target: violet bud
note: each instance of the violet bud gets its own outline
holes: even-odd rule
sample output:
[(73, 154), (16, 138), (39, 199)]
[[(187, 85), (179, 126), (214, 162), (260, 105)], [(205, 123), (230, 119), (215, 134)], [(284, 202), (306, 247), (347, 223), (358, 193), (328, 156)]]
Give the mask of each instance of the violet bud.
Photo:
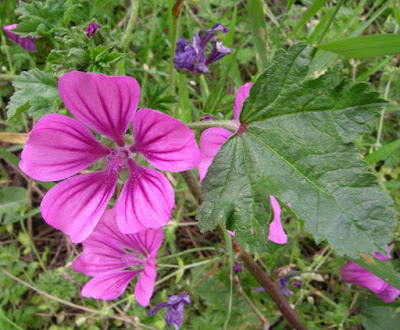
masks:
[(36, 50), (36, 45), (34, 39), (38, 39), (42, 36), (35, 36), (37, 37), (33, 38), (30, 36), (26, 37), (22, 37), (12, 32), (12, 30), (16, 28), (19, 25), (15, 24), (4, 26), (3, 25), (3, 29), (9, 38), (17, 43), (21, 46), (26, 50), (28, 51), (35, 52)]
[(235, 263), (235, 265), (233, 267), (233, 272), (236, 274), (240, 273), (242, 271), (242, 267), (240, 263)]
[(100, 27), (99, 25), (94, 22), (90, 22), (86, 28), (85, 31), (88, 37), (90, 38)]
[(149, 316), (155, 315), (159, 310), (163, 308), (168, 308), (164, 316), (165, 321), (169, 329), (171, 329), (171, 325), (174, 325), (175, 329), (179, 329), (183, 319), (183, 314), (185, 305), (192, 303), (191, 298), (189, 294), (185, 291), (177, 295), (170, 295), (167, 302), (162, 302), (153, 307), (147, 314)]

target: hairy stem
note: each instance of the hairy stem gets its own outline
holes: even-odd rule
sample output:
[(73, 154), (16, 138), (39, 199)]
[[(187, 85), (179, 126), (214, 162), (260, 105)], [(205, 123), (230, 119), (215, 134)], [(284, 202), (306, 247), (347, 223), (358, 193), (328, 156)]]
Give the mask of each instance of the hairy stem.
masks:
[(139, 0), (131, 0), (130, 12), (130, 16), (128, 24), (121, 42), (121, 47), (126, 47), (133, 29), (138, 14), (139, 4)]
[(233, 120), (206, 120), (204, 121), (194, 122), (190, 123), (186, 123), (187, 126), (192, 129), (200, 130), (200, 131), (213, 127), (219, 127), (227, 129), (232, 131), (235, 132), (237, 131), (239, 127), (239, 123)]
[[(255, 261), (249, 254), (242, 250), (238, 244), (233, 241), (236, 251), (240, 251), (239, 259), (243, 261), (245, 267), (261, 285), (274, 301), (283, 315), (294, 328), (302, 330), (306, 330), (305, 326), (301, 321), (295, 310), (291, 308), (286, 299), (274, 282), (269, 277), (266, 273)], [(197, 201), (199, 205), (204, 201), (204, 197), (202, 194), (200, 186), (193, 174), (189, 170), (181, 173), (189, 189)], [(221, 225), (219, 225), (218, 230), (223, 240), (224, 238), (224, 233)]]

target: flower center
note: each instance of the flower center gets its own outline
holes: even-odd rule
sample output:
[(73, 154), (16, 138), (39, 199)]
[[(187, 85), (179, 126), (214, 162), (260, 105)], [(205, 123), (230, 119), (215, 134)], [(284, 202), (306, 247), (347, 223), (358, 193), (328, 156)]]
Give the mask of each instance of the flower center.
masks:
[(118, 149), (110, 149), (110, 152), (106, 157), (105, 161), (108, 167), (118, 172), (122, 169), (128, 166), (129, 151), (124, 148), (120, 148)]
[(138, 270), (143, 269), (147, 262), (147, 258), (137, 251), (131, 249), (125, 248), (123, 249), (127, 252), (122, 256), (122, 261), (127, 265), (125, 266), (131, 270)]

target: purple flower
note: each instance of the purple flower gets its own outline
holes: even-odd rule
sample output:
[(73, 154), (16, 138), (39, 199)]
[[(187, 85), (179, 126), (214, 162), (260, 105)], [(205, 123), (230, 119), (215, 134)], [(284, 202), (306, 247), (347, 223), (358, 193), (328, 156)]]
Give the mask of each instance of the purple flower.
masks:
[[(12, 32), (12, 30), (16, 28), (18, 24), (13, 24), (11, 25), (3, 26), (3, 29), (9, 38), (16, 42), (26, 50), (28, 51), (35, 52), (36, 50), (36, 45), (34, 39), (30, 36), (26, 37), (22, 37)], [(38, 35), (35, 39), (41, 38)]]
[(212, 116), (210, 115), (206, 115), (200, 120), (203, 121), (215, 120), (216, 119)]
[[(211, 164), (214, 158), (222, 146), (233, 134), (232, 132), (226, 129), (217, 127), (214, 127), (204, 130), (200, 137), (200, 145), (201, 161), (198, 167), (200, 182), (204, 179)], [(273, 220), (269, 226), (269, 233), (268, 240), (278, 244), (287, 244), (287, 237), (282, 226), (280, 218), (281, 212), (281, 208), (274, 196), (270, 196), (270, 201), (274, 216)], [(233, 116), (238, 128), (240, 125), (240, 115), (245, 99), (249, 97), (250, 91), (253, 83), (247, 83), (239, 88), (236, 94), (233, 107)], [(229, 230), (228, 233), (232, 233)]]
[(157, 252), (161, 245), (163, 240), (163, 230), (159, 228), (157, 229), (148, 229), (134, 234), (128, 235), (122, 234), (118, 228), (115, 216), (115, 208), (105, 212), (95, 229), (88, 239), (83, 242), (83, 253), (73, 262), (72, 267), (75, 271), (80, 272), (86, 275), (93, 277), (83, 288), (81, 294), (85, 297), (91, 297), (97, 299), (110, 300), (115, 299), (123, 293), (131, 280), (138, 275), (139, 278), (135, 287), (135, 296), (139, 304), (143, 306), (147, 306), (152, 295), (157, 274), (155, 260)]
[(233, 272), (236, 274), (240, 273), (242, 271), (242, 267), (240, 263), (235, 263), (235, 265), (233, 267)]
[(288, 275), (283, 277), (278, 280), (278, 282), (281, 292), (287, 297), (291, 296), (293, 293), (288, 287), (288, 283), (290, 278), (297, 275), (291, 274)]
[(86, 33), (89, 38), (100, 28), (100, 26), (94, 22), (90, 22), (86, 29), (85, 30)]
[(171, 328), (171, 325), (174, 325), (175, 329), (179, 329), (183, 319), (183, 314), (185, 305), (191, 304), (191, 298), (189, 294), (185, 291), (177, 295), (170, 295), (167, 302), (162, 302), (158, 304), (146, 314), (149, 316), (154, 316), (159, 310), (163, 308), (168, 308), (164, 316), (165, 321), (169, 329)]
[(217, 31), (222, 31), (225, 35), (229, 30), (221, 24), (218, 23), (208, 30), (201, 30), (198, 35), (194, 36), (191, 44), (184, 38), (178, 40), (176, 44), (174, 63), (175, 68), (183, 71), (187, 71), (193, 74), (209, 73), (209, 71), (207, 67), (227, 55), (231, 53), (230, 49), (223, 46), (221, 41), (217, 41), (213, 43), (211, 52), (209, 54), (206, 59), (204, 54), (207, 44), (213, 40), (217, 33)]
[[(114, 192), (120, 171), (130, 173), (115, 204), (117, 224), (122, 233), (131, 234), (150, 228), (159, 228), (167, 224), (175, 202), (174, 191), (170, 183), (162, 173), (151, 168), (142, 166), (137, 163), (138, 156), (142, 155), (151, 165), (159, 170), (174, 172), (186, 171), (197, 166), (200, 161), (200, 154), (193, 132), (181, 122), (163, 113), (149, 109), (136, 110), (140, 97), (140, 88), (135, 79), (125, 76), (112, 77), (100, 74), (73, 71), (62, 75), (58, 82), (59, 93), (66, 106), (79, 121), (60, 114), (49, 114), (40, 119), (31, 132), (22, 152), (20, 166), (21, 170), (33, 179), (43, 181), (57, 181), (65, 179), (48, 191), (41, 203), (42, 216), (47, 223), (69, 235), (73, 243), (80, 243), (89, 236), (96, 226)], [(103, 158), (102, 170), (74, 176)], [(96, 139), (89, 128), (109, 138), (109, 145), (105, 146)], [(125, 134), (133, 120), (133, 141), (125, 141)]]
[[(400, 294), (400, 290), (392, 286), (380, 278), (366, 270), (357, 264), (351, 261), (347, 261), (344, 265), (340, 270), (340, 274), (342, 278), (345, 282), (361, 286), (366, 288), (378, 295), (380, 299), (386, 303), (389, 303), (395, 300)], [(378, 259), (382, 261), (387, 261), (391, 259), (390, 253), (390, 249), (388, 246), (388, 258), (379, 253), (374, 253), (374, 256)]]

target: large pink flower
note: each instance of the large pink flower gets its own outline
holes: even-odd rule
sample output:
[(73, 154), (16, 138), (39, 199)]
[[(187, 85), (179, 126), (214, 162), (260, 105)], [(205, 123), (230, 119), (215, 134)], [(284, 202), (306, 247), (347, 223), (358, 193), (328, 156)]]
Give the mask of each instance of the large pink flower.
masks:
[[(129, 171), (129, 176), (116, 203), (116, 217), (118, 226), (123, 233), (135, 233), (148, 228), (160, 228), (168, 222), (175, 201), (173, 188), (163, 174), (151, 168), (140, 166), (137, 161), (142, 156), (153, 166), (160, 170), (175, 172), (188, 170), (197, 166), (200, 161), (200, 153), (192, 131), (180, 122), (162, 113), (149, 109), (136, 110), (140, 96), (140, 87), (134, 78), (123, 76), (111, 77), (99, 74), (76, 72), (63, 74), (58, 83), (59, 93), (66, 106), (79, 121), (60, 114), (50, 114), (45, 116), (38, 122), (30, 133), (21, 156), (20, 168), (33, 179), (43, 181), (56, 181), (68, 178), (51, 189), (45, 196), (41, 204), (42, 215), (47, 223), (69, 235), (73, 243), (81, 242), (89, 236), (97, 224), (113, 194), (120, 172), (125, 169)], [(69, 177), (87, 168), (102, 158), (105, 167), (100, 171)], [(98, 141), (87, 127), (113, 140), (115, 145), (107, 148)], [(133, 143), (125, 143), (125, 135), (133, 119)]]
[[(381, 300), (387, 303), (394, 301), (400, 294), (400, 290), (392, 286), (380, 278), (366, 270), (357, 264), (351, 261), (346, 261), (345, 266), (344, 264), (340, 270), (340, 274), (342, 278), (345, 282), (361, 286), (366, 288), (378, 295)], [(390, 249), (388, 246), (388, 258), (379, 253), (375, 253), (374, 256), (378, 259), (382, 261), (387, 261), (391, 259), (390, 253)]]
[[(16, 28), (19, 24), (11, 24), (13, 25), (9, 25), (3, 26), (3, 30), (4, 30), (8, 37), (17, 43), (25, 49), (25, 50), (35, 52), (36, 50), (36, 45), (34, 40), (35, 39), (29, 36), (27, 37), (22, 37), (12, 32), (12, 30)], [(40, 38), (40, 36), (37, 36), (36, 39)]]
[(82, 289), (82, 296), (98, 299), (109, 300), (115, 299), (121, 295), (125, 290), (129, 283), (134, 277), (139, 276), (138, 280), (135, 287), (135, 297), (139, 304), (143, 306), (147, 306), (152, 295), (157, 274), (155, 260), (157, 252), (161, 245), (163, 240), (163, 231), (161, 228), (155, 229), (149, 229), (133, 234), (122, 234), (119, 230), (116, 221), (114, 208), (105, 212), (95, 229), (88, 239), (83, 242), (83, 253), (73, 262), (72, 267), (75, 271), (80, 272), (86, 275), (93, 277)]
[[(223, 145), (233, 134), (232, 132), (226, 129), (217, 127), (213, 127), (203, 131), (200, 138), (200, 143), (201, 161), (198, 167), (200, 182), (203, 180), (215, 156)], [(279, 204), (273, 196), (270, 196), (270, 200), (274, 218), (269, 227), (269, 237), (267, 239), (278, 244), (287, 244), (287, 236), (284, 231), (280, 219), (281, 209)], [(247, 83), (239, 88), (235, 97), (233, 108), (233, 116), (238, 128), (240, 125), (240, 115), (244, 101), (249, 96), (252, 83)]]

